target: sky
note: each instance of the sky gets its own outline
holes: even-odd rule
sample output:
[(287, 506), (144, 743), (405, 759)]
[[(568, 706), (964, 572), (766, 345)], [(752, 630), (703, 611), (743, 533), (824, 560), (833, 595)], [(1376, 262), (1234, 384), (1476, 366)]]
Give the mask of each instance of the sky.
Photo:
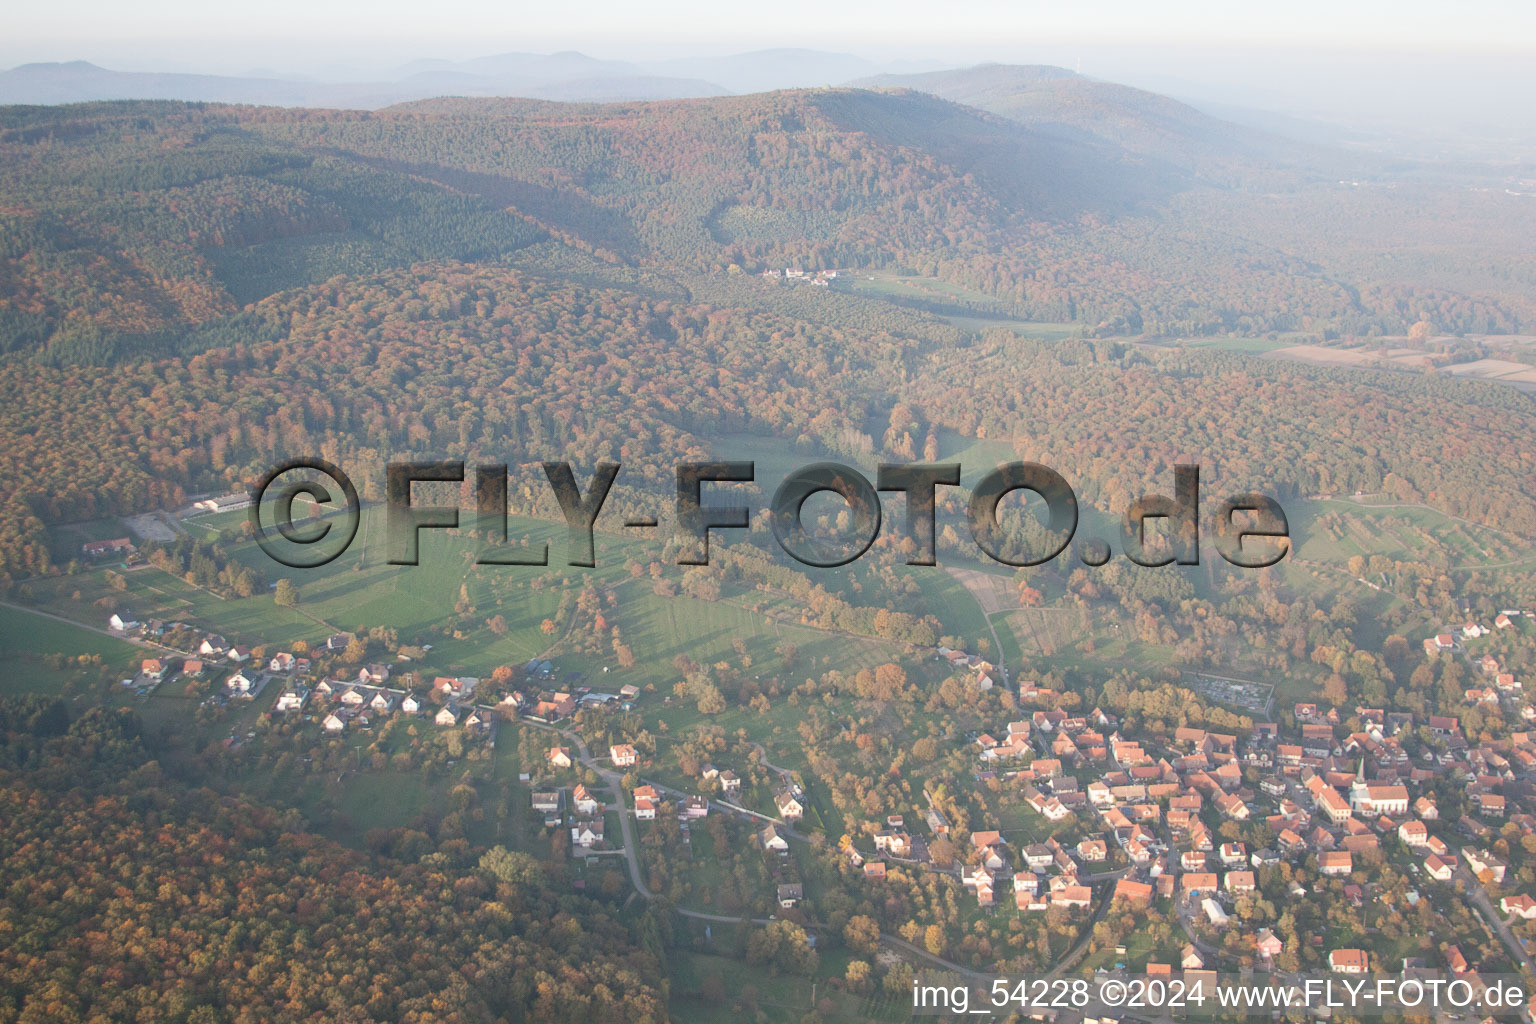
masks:
[(1447, 2), (1424, 0), (1297, 0), (1270, 4), (1205, 0), (1080, 0), (1074, 3), (1036, 0), (843, 0), (773, 0), (769, 4), (714, 0), (589, 0), (573, 5), (517, 0), (346, 0), (263, 0), (261, 4), (211, 3), (206, 0), (55, 0), (11, 5), (0, 45), (0, 65), (49, 60), (89, 59), (125, 69), (167, 69), (233, 73), (265, 66), (283, 71), (350, 72), (426, 56), (462, 58), (509, 50), (547, 51), (570, 48), (605, 58), (645, 59), (790, 45), (847, 50), (877, 59), (1001, 60), (1030, 48), (1066, 52), (1078, 46), (1165, 47), (1302, 48), (1472, 54), (1536, 53), (1536, 4), (1527, 0)]

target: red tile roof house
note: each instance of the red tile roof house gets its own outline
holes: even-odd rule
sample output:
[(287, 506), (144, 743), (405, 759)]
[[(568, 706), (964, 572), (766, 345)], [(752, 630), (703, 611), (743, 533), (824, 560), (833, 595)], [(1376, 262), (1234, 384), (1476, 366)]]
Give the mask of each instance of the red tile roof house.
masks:
[(635, 803), (635, 816), (637, 820), (655, 820), (659, 801), (659, 792), (649, 785), (643, 785), (635, 788), (633, 795)]
[(1103, 840), (1095, 839), (1084, 839), (1079, 843), (1077, 848), (1079, 856), (1086, 862), (1100, 862), (1105, 860), (1107, 856), (1107, 845)]
[(594, 797), (586, 788), (584, 784), (578, 784), (573, 791), (573, 803), (578, 813), (588, 818), (602, 812), (603, 804)]
[(1347, 851), (1338, 851), (1336, 852), (1323, 852), (1318, 855), (1318, 869), (1320, 874), (1332, 877), (1346, 876), (1352, 872), (1352, 854)]
[(1081, 885), (1069, 885), (1052, 894), (1051, 901), (1053, 905), (1077, 909), (1085, 908), (1091, 905), (1092, 899), (1092, 891), (1089, 887)]
[(1329, 961), (1330, 969), (1337, 973), (1360, 974), (1366, 973), (1369, 968), (1369, 961), (1367, 952), (1362, 949), (1335, 949), (1330, 954)]
[(1266, 928), (1256, 935), (1255, 946), (1255, 952), (1261, 959), (1271, 960), (1283, 952), (1284, 944), (1271, 930)]
[(1500, 905), (1501, 911), (1507, 915), (1513, 914), (1525, 920), (1531, 920), (1536, 919), (1536, 900), (1525, 894), (1502, 897)]

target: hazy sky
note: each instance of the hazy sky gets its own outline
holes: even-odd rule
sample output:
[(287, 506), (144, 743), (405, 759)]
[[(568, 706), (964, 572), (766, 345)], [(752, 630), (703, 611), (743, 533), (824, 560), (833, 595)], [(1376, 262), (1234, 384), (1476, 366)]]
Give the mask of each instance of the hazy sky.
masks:
[(260, 3), (210, 3), (206, 0), (55, 0), (11, 3), (0, 45), (0, 66), (38, 60), (90, 59), (120, 66), (175, 66), (187, 70), (235, 72), (255, 67), (316, 71), (364, 68), (421, 56), (467, 57), (502, 51), (574, 48), (604, 58), (650, 58), (788, 45), (843, 49), (881, 59), (904, 57), (956, 60), (1014, 60), (1020, 49), (1096, 44), (1128, 44), (1139, 47), (1232, 45), (1449, 52), (1536, 52), (1536, 3), (1526, 0), (1448, 3), (1425, 0), (1297, 0), (1266, 4), (1228, 0), (1081, 0), (1072, 4), (1054, 0), (884, 0), (877, 2), (786, 0), (752, 3), (728, 0), (587, 0), (574, 4), (496, 0), (264, 0)]
[(515, 51), (543, 53), (572, 49), (599, 58), (641, 61), (791, 47), (847, 52), (877, 62), (871, 70), (908, 71), (981, 63), (1052, 64), (1172, 95), (1218, 113), (1263, 110), (1336, 125), (1392, 131), (1433, 152), (1453, 135), (1474, 136), (1510, 151), (1536, 151), (1536, 0), (1287, 0), (880, 0), (650, 0), (582, 0), (576, 3), (518, 0), (268, 0), (257, 3), (211, 3), (207, 0), (12, 0), (0, 34), (0, 68), (36, 61), (86, 60), (117, 70), (301, 76), (330, 81), (391, 80), (405, 63), (424, 58), (465, 59)]

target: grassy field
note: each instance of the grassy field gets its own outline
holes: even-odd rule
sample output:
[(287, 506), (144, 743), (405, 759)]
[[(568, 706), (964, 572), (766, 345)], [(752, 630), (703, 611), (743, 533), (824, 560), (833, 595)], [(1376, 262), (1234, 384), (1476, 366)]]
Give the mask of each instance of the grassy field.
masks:
[(222, 633), (233, 642), (286, 644), (299, 639), (313, 641), (321, 639), (330, 631), (295, 609), (279, 609), (268, 592), (229, 600), (147, 565), (118, 573), (124, 585), (120, 590), (109, 585), (106, 569), (94, 569), (74, 575), (29, 580), (18, 589), (20, 601), (57, 615), (101, 628), (113, 610), (128, 610), (139, 622), (154, 619), (191, 622)]
[(1020, 637), (1029, 635), (1019, 629), (1019, 618), (1023, 612), (997, 614), (991, 617), (992, 628), (996, 635), (1004, 665), (1010, 668), (1011, 678), (1017, 679), (1019, 670), (1035, 655), (1033, 648), (1027, 653)]
[(62, 655), (69, 659), (97, 658), (123, 676), (134, 670), (147, 652), (129, 643), (17, 608), (0, 606), (0, 651), (4, 656), (0, 677), (0, 694), (57, 693), (68, 683), (85, 673), (92, 675), (99, 670), (82, 668), (72, 664), (57, 664), (54, 656)]
[(923, 611), (938, 617), (943, 624), (945, 633), (956, 635), (970, 642), (990, 635), (987, 628), (987, 619), (977, 601), (966, 589), (963, 584), (952, 576), (934, 567), (907, 567), (902, 570), (902, 576), (910, 579), (920, 588)]
[(1450, 565), (1457, 568), (1515, 563), (1526, 568), (1536, 555), (1516, 544), (1512, 538), (1485, 527), (1465, 523), (1428, 508), (1393, 503), (1386, 497), (1367, 497), (1359, 500), (1319, 499), (1297, 503), (1286, 509), (1298, 556), (1304, 560), (1344, 565), (1354, 555), (1385, 555), (1392, 558), (1432, 560), (1442, 556)]
[[(121, 574), (123, 589), (112, 588), (105, 569), (27, 581), (21, 600), (75, 621), (104, 624), (111, 609), (128, 609), (141, 621), (153, 618), (188, 621), (240, 643), (282, 646), (301, 639), (313, 643), (333, 632), (386, 626), (396, 630), (402, 643), (439, 647), (465, 629), (455, 610), (465, 595), (475, 610), (473, 644), (452, 644), (421, 667), (486, 675), (498, 664), (519, 664), (556, 642), (540, 630), (541, 622), (558, 611), (561, 585), (586, 579), (559, 565), (543, 569), (474, 565), (472, 541), (440, 531), (423, 531), (418, 566), (387, 565), (383, 552), (383, 508), (365, 507), (357, 541), (338, 560), (318, 569), (290, 570), (276, 564), (250, 540), (230, 544), (230, 556), (275, 580), (285, 575), (298, 585), (301, 603), (295, 608), (280, 608), (267, 591), (247, 598), (223, 597), (146, 565)], [(551, 540), (551, 561), (564, 556), (564, 526), (535, 520), (516, 520), (509, 529), (514, 537), (525, 534), (537, 541)], [(614, 540), (618, 551), (602, 549), (611, 538), (601, 535), (597, 580), (621, 578), (625, 542)], [(194, 529), (215, 533), (244, 521), (241, 511), (189, 519)], [(484, 627), (486, 620), (499, 615), (508, 627), (499, 636)]]
[(786, 675), (779, 645), (792, 644), (799, 654), (789, 676), (796, 680), (835, 668), (847, 672), (897, 659), (901, 650), (897, 645), (847, 636), (783, 621), (776, 616), (792, 611), (787, 604), (775, 605), (773, 614), (752, 611), (748, 606), (761, 596), (751, 592), (708, 602), (684, 595), (668, 598), (655, 595), (648, 581), (625, 581), (611, 589), (617, 601), (603, 610), (611, 625), (616, 625), (636, 656), (636, 666), (622, 671), (606, 648), (598, 655), (572, 654), (556, 648), (563, 669), (584, 671), (597, 687), (613, 690), (627, 683), (643, 687), (653, 683), (666, 692), (680, 679), (672, 660), (681, 654), (704, 666), (723, 660), (737, 666), (741, 661), (734, 648), (739, 639), (752, 663), (748, 675)]
[[(855, 1021), (908, 1019), (903, 1017), (870, 1016), (865, 1010), (865, 999), (840, 991), (828, 982), (844, 973), (848, 957), (824, 957), (815, 977), (802, 977), (775, 973), (767, 969), (755, 967), (733, 957), (697, 951), (682, 951), (671, 956), (669, 965), (672, 988), (670, 1007), (674, 1018), (700, 1024), (737, 1024), (755, 1008), (766, 1021), (793, 1023), (803, 1019), (824, 999), (822, 1019), (833, 1021)], [(736, 926), (712, 922), (710, 944), (727, 951), (734, 949)], [(706, 995), (712, 987), (726, 994), (723, 1000)]]
[(48, 528), (47, 541), (51, 558), (58, 564), (64, 565), (73, 560), (82, 559), (81, 548), (85, 543), (133, 536), (121, 519), (113, 517), (77, 523), (63, 524)]
[(1259, 354), (1295, 345), (1302, 335), (1290, 334), (1271, 339), (1262, 337), (1224, 337), (1214, 338), (1180, 339), (1179, 344), (1183, 347), (1252, 354)]
[[(718, 600), (659, 596), (648, 574), (632, 579), (623, 563), (662, 558), (658, 541), (599, 533), (597, 570), (563, 567), (564, 525), (514, 517), (510, 534), (550, 545), (553, 566), (539, 569), (474, 565), (472, 540), (442, 531), (423, 531), (419, 566), (391, 566), (385, 563), (383, 510), (370, 505), (352, 550), (321, 570), (284, 570), (237, 533), (244, 511), (188, 519), (188, 530), (225, 533), (231, 556), (275, 578), (284, 572), (299, 583), (299, 607), (280, 609), (267, 591), (243, 599), (221, 596), (148, 566), (125, 571), (100, 568), (22, 583), (16, 600), (78, 622), (103, 625), (110, 610), (124, 607), (139, 618), (184, 619), (242, 643), (272, 647), (377, 625), (393, 628), (403, 643), (434, 648), (415, 668), (430, 673), (488, 676), (499, 665), (518, 665), (537, 655), (555, 658), (564, 674), (583, 673), (591, 686), (612, 692), (628, 682), (666, 697), (681, 677), (673, 662), (680, 654), (703, 666), (723, 661), (745, 677), (791, 684), (835, 668), (846, 673), (905, 657), (904, 647), (808, 627), (797, 602), (783, 595), (728, 585)], [(1347, 588), (1378, 618), (1402, 599), (1352, 580), (1344, 568), (1353, 555), (1419, 559), (1451, 567), (1485, 565), (1484, 575), (1527, 572), (1536, 560), (1502, 534), (1417, 507), (1370, 508), (1384, 497), (1295, 501), (1288, 507), (1297, 554), (1280, 568), (1292, 585), (1321, 596)], [(1062, 563), (1037, 574), (1044, 607), (996, 611), (989, 620), (976, 596), (948, 572), (922, 567), (898, 567), (893, 574), (907, 592), (893, 603), (940, 618), (943, 632), (974, 648), (995, 634), (1012, 679), (1056, 669), (1094, 676), (1130, 665), (1150, 670), (1172, 664), (1173, 648), (1130, 636), (1129, 627), (1097, 613), (1087, 621), (1062, 606), (1064, 572), (1075, 566)], [(0, 612), (0, 647), (28, 654), (100, 655), (130, 664), (138, 653), (119, 641), (13, 611)], [(574, 593), (587, 584), (599, 591), (604, 616), (635, 654), (635, 666), (621, 671), (609, 638), (572, 634)], [(882, 604), (886, 576), (871, 559), (812, 577), (850, 601)], [(793, 721), (781, 699), (767, 721), (734, 707), (715, 720), (761, 737), (785, 757), (793, 757)], [(720, 439), (724, 455), (757, 459), (765, 488), (806, 459), (788, 448), (730, 436)], [(946, 457), (961, 460), (968, 483), (1014, 454), (1008, 442), (945, 438)], [(678, 701), (665, 709), (669, 728), (685, 730), (703, 719), (689, 701)], [(1115, 535), (1116, 523), (1084, 504), (1079, 535)], [(34, 660), (22, 685), (47, 690), (62, 679)], [(965, 565), (996, 576), (1011, 591), (1013, 570), (978, 559)], [(1218, 598), (1209, 565), (1192, 579), (1197, 596)], [(1281, 681), (1283, 698), (1308, 696), (1310, 679)], [(1237, 650), (1225, 673), (1256, 677)], [(85, 534), (118, 532), (119, 523), (103, 521)], [(784, 644), (799, 651), (792, 667), (782, 660)], [(645, 715), (655, 717), (660, 699), (646, 702)], [(669, 565), (663, 577), (678, 581), (682, 570)]]
[(845, 287), (852, 292), (876, 297), (945, 302), (964, 300), (991, 305), (998, 301), (990, 295), (935, 278), (886, 274), (854, 274), (849, 277), (846, 285), (839, 279), (839, 288)]
[(0, 650), (28, 654), (60, 653), (68, 655), (98, 655), (108, 662), (128, 664), (147, 655), (140, 648), (123, 640), (103, 635), (18, 608), (0, 606)]
[(1010, 330), (1018, 335), (1048, 341), (1056, 341), (1080, 335), (1084, 329), (1083, 325), (1067, 322), (1032, 321), (1003, 317), (948, 315), (943, 318), (958, 329), (974, 333), (1000, 328)]

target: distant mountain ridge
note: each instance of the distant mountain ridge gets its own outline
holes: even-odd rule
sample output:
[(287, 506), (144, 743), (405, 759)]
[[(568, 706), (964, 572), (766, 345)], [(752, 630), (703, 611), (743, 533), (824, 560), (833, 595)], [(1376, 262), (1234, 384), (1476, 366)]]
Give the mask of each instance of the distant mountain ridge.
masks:
[(832, 85), (888, 70), (855, 55), (800, 49), (773, 49), (739, 54), (642, 62), (598, 59), (573, 50), (548, 54), (509, 52), (460, 61), (429, 59), (411, 61), (373, 80), (323, 81), (269, 74), (233, 75), (118, 71), (83, 61), (26, 64), (0, 72), (0, 104), (42, 105), (135, 99), (371, 110), (399, 103), (446, 96), (539, 98), (575, 102), (613, 102), (692, 98)]
[(571, 50), (549, 54), (510, 52), (460, 61), (433, 59), (408, 62), (374, 81), (329, 82), (260, 75), (237, 76), (115, 71), (83, 61), (30, 64), (0, 72), (0, 104), (42, 105), (136, 99), (367, 110), (446, 97), (539, 99), (566, 102), (631, 102), (702, 98), (844, 84), (866, 89), (909, 89), (998, 115), (1048, 137), (1135, 155), (1217, 186), (1274, 186), (1311, 178), (1353, 177), (1379, 169), (1381, 161), (1223, 120), (1161, 94), (1085, 77), (1055, 66), (988, 64), (966, 68), (895, 74), (855, 55), (800, 49), (773, 49), (720, 57), (697, 57), (647, 62), (604, 60)]
[(582, 56), (511, 54), (463, 63), (419, 62), (402, 69), (397, 80), (369, 82), (319, 82), (277, 78), (113, 71), (84, 61), (30, 64), (0, 72), (0, 104), (52, 105), (113, 100), (168, 100), (296, 107), (376, 109), (404, 102), (447, 95), (480, 97), (515, 96), (586, 102), (609, 102), (726, 95), (730, 90), (708, 81), (650, 74), (631, 64), (593, 60)]
[(1371, 161), (1220, 119), (1172, 98), (1129, 86), (1092, 79), (1055, 66), (987, 64), (968, 68), (915, 74), (873, 76), (848, 83), (856, 88), (908, 88), (997, 114), (1031, 129), (1061, 136), (1092, 138), (1174, 166), (1214, 184), (1231, 185), (1256, 179), (1270, 181), (1280, 172), (1309, 171), (1334, 175)]

